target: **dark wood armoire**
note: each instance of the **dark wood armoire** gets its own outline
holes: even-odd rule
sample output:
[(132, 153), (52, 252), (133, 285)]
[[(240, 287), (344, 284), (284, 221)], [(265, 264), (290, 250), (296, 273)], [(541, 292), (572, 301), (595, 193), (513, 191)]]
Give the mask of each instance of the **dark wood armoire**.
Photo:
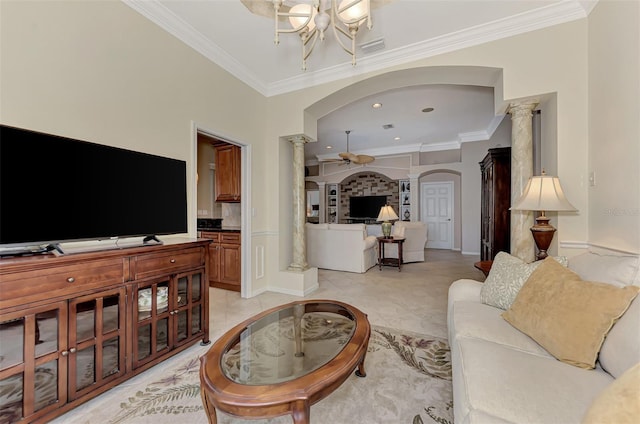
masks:
[(510, 219), (511, 193), (511, 147), (489, 149), (487, 154), (480, 164), (482, 179), (481, 206), (481, 260), (493, 260), (496, 254), (501, 251), (510, 252)]

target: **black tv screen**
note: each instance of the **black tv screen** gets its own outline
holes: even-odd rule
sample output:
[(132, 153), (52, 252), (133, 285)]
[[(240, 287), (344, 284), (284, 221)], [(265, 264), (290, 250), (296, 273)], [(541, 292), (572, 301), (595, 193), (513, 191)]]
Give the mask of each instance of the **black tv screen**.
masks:
[(387, 201), (387, 196), (381, 195), (376, 196), (354, 196), (350, 197), (349, 210), (349, 216), (353, 218), (377, 218), (382, 206), (386, 205)]
[(82, 240), (174, 234), (187, 232), (186, 162), (178, 160), (2, 125), (0, 129), (0, 246), (32, 245)]

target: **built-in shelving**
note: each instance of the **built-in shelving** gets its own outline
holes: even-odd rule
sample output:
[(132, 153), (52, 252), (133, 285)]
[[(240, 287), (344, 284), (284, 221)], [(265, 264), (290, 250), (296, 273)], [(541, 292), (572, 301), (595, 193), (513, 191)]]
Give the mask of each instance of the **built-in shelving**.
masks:
[(327, 199), (326, 206), (326, 223), (338, 223), (339, 199), (339, 188), (338, 184), (326, 184), (326, 195)]
[(400, 220), (405, 221), (411, 221), (411, 200), (410, 189), (411, 189), (409, 180), (399, 180), (399, 216)]

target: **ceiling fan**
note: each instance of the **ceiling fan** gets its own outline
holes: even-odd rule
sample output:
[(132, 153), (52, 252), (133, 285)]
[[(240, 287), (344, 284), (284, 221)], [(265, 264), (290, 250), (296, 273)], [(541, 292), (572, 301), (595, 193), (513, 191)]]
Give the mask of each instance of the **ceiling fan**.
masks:
[(359, 155), (349, 152), (349, 138), (350, 130), (345, 131), (347, 138), (347, 147), (346, 152), (342, 152), (337, 155), (341, 158), (339, 159), (327, 159), (322, 162), (342, 162), (342, 164), (347, 164), (351, 163), (364, 165), (372, 162), (376, 159), (374, 157), (367, 155)]

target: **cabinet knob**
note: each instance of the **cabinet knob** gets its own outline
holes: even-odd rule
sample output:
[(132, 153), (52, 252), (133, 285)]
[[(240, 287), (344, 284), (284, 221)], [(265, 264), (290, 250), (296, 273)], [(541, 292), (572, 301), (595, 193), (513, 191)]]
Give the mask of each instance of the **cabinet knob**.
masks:
[(69, 283), (73, 283), (75, 282), (75, 278), (73, 277), (68, 277), (66, 281)]
[(174, 263), (177, 261), (174, 259), (170, 259), (170, 263)]
[(67, 355), (68, 357), (69, 352), (65, 350), (66, 351), (62, 351), (61, 354), (61, 355), (66, 357)]
[(69, 351), (69, 353), (75, 353), (77, 350), (75, 347), (74, 348), (70, 348)]

